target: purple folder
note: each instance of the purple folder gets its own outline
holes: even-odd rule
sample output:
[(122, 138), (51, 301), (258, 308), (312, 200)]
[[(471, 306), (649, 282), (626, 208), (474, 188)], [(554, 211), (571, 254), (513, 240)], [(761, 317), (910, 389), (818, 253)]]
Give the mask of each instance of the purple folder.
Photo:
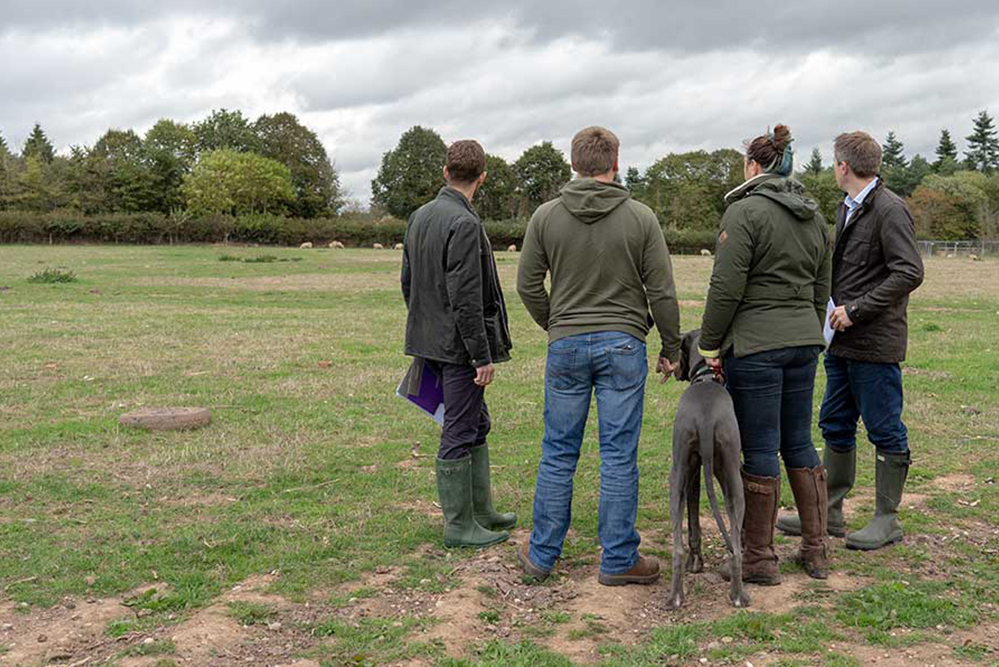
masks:
[(439, 424), (443, 425), (444, 410), (442, 382), (429, 363), (417, 357), (410, 366), (397, 389), (396, 395), (409, 401), (425, 412)]

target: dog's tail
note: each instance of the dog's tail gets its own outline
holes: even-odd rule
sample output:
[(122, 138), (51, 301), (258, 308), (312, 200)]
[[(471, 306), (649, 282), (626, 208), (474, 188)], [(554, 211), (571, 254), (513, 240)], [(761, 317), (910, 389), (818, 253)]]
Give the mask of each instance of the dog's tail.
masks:
[(710, 431), (711, 426), (707, 424), (702, 424), (699, 430), (699, 444), (706, 489), (712, 512), (729, 552), (732, 552), (733, 548), (729, 533), (725, 526), (717, 500), (713, 470), (714, 440), (716, 435)]

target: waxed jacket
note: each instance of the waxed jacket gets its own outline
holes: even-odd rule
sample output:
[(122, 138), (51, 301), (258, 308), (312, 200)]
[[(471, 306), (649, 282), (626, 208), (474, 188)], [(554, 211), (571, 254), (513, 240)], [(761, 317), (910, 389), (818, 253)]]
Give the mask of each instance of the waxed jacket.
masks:
[(478, 367), (509, 360), (512, 346), (506, 308), (491, 247), (480, 219), (465, 196), (453, 187), (443, 187), (434, 200), (423, 206), (410, 216), (405, 237), (401, 277), (402, 291), (408, 310), (405, 340), (405, 354), (440, 362)]

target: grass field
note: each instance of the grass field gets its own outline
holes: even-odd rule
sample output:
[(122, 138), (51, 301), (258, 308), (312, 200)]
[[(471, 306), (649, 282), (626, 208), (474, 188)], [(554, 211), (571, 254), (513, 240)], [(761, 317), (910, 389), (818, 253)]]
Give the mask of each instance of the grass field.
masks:
[[(515, 350), (487, 394), (493, 416), (494, 491), (501, 509), (516, 509), (521, 520), (511, 542), (480, 552), (442, 550), (432, 462), (439, 432), (432, 422), (392, 394), (408, 362), (401, 352), (405, 310), (397, 287), (400, 256), (397, 252), (198, 247), (0, 247), (0, 664), (257, 665), (617, 665), (707, 664), (806, 665), (999, 664), (999, 262), (933, 259), (910, 308), (910, 356), (905, 368), (907, 412), (914, 461), (904, 506), (905, 543), (876, 553), (849, 552), (833, 539), (833, 576), (820, 584), (789, 564), (779, 588), (750, 587), (751, 609), (737, 613), (727, 605), (726, 586), (715, 573), (724, 549), (705, 518), (707, 573), (687, 577), (688, 605), (678, 613), (665, 609), (668, 578), (656, 586), (607, 589), (596, 585), (598, 454), (594, 422), (588, 430), (575, 488), (574, 522), (557, 576), (542, 586), (529, 586), (515, 569), (514, 544), (527, 537), (541, 430), (545, 339), (518, 302), (513, 286), (517, 254), (497, 253), (511, 316)], [(640, 455), (642, 549), (668, 563), (668, 476), (671, 420), (682, 386), (649, 384)], [(138, 406), (197, 405), (213, 409), (213, 425), (193, 432), (145, 433), (119, 427), (117, 416)], [(684, 329), (698, 325), (711, 264), (709, 258), (675, 257)], [(863, 443), (857, 488), (846, 506), (851, 526), (862, 526), (873, 508), (873, 453)], [(68, 282), (29, 282), (47, 269), (72, 271)], [(789, 556), (796, 542), (779, 538), (780, 554)]]

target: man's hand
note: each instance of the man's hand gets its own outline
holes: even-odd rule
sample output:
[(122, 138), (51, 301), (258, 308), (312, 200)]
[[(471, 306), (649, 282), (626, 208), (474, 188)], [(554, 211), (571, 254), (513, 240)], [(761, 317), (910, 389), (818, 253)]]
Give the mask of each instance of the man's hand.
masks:
[(830, 316), (830, 324), (833, 329), (837, 331), (843, 331), (853, 325), (854, 323), (848, 315), (845, 306), (837, 306)]
[(484, 387), (489, 385), (493, 381), (495, 370), (493, 364), (489, 364), (476, 369), (476, 375), (474, 382), (476, 385)]
[(719, 356), (715, 358), (705, 358), (706, 365), (713, 369), (722, 369), (723, 367), (722, 360)]
[(660, 383), (666, 383), (676, 370), (676, 365), (671, 362), (667, 357), (659, 357), (656, 366), (656, 372), (663, 375), (661, 376)]

